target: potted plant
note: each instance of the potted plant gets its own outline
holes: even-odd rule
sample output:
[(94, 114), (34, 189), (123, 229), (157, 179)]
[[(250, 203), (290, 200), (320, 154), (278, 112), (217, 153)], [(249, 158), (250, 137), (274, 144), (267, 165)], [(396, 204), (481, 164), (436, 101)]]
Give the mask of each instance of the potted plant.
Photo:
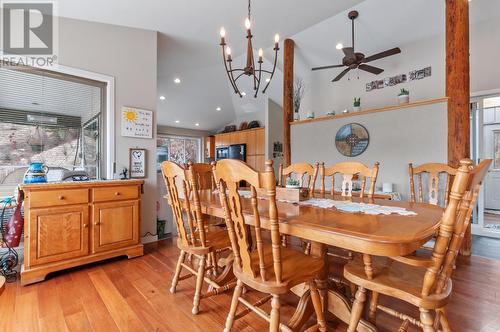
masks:
[(296, 189), (300, 188), (300, 182), (297, 180), (292, 178), (288, 178), (286, 182), (286, 188), (291, 188)]
[(402, 88), (398, 96), (399, 104), (408, 104), (409, 102), (409, 91), (403, 88)]
[(361, 110), (361, 106), (360, 97), (356, 98), (355, 96), (353, 106), (353, 111), (355, 112), (359, 112)]

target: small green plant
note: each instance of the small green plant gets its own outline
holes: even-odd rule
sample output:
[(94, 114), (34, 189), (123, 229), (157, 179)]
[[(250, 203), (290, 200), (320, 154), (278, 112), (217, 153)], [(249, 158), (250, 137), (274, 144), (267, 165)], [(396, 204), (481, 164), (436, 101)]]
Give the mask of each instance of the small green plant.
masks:
[(356, 98), (355, 96), (353, 106), (356, 107), (360, 107), (361, 105), (361, 99), (360, 97)]
[(288, 178), (286, 184), (289, 186), (299, 186), (300, 184), (301, 183), (297, 180), (292, 178)]
[(407, 90), (403, 88), (400, 90), (399, 96), (403, 96), (408, 95), (410, 94), (409, 90)]

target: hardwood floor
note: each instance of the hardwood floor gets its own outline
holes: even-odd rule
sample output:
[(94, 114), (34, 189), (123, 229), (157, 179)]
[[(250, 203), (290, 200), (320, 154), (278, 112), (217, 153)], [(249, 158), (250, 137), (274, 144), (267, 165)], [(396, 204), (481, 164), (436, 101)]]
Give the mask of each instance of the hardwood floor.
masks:
[[(209, 331), (222, 331), (223, 326), (230, 303), (230, 293), (201, 301), (199, 316), (192, 316), (191, 311), (194, 280), (180, 281), (176, 295), (168, 293), (178, 251), (170, 239), (145, 246), (145, 256), (133, 259), (115, 259), (53, 274), (44, 282), (24, 287), (17, 283), (7, 284), (4, 292), (0, 297), (0, 331)], [(454, 275), (454, 294), (448, 308), (450, 322), (454, 331), (495, 332), (500, 331), (500, 261), (474, 256), (469, 259), (461, 260)], [(255, 314), (251, 313), (235, 322), (233, 331), (267, 331), (268, 325)], [(399, 321), (380, 312), (378, 316), (379, 331), (395, 331), (399, 325)], [(285, 298), (282, 320), (287, 320), (292, 314), (296, 298), (291, 295)], [(403, 303), (395, 303), (387, 299), (381, 299), (382, 303), (387, 303), (415, 314), (415, 310)], [(335, 321), (333, 317), (329, 317), (329, 325), (335, 331), (345, 331), (347, 327)], [(258, 293), (251, 291), (245, 295), (252, 301), (260, 298)], [(418, 331), (414, 327), (408, 331)]]

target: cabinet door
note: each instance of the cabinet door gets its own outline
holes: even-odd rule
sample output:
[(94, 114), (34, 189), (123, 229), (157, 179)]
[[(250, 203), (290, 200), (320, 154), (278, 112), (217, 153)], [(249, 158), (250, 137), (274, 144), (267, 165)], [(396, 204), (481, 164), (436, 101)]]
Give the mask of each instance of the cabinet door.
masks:
[(30, 247), (27, 260), (29, 266), (42, 264), (84, 256), (88, 254), (89, 236), (89, 209), (88, 205), (75, 205), (68, 207), (59, 207), (31, 209), (29, 213), (29, 243)]
[(264, 129), (258, 129), (256, 132), (256, 155), (264, 155), (265, 153), (265, 133)]
[(252, 156), (247, 156), (246, 159), (246, 163), (253, 168), (256, 169), (256, 156), (254, 155)]
[(216, 135), (215, 138), (215, 146), (218, 147), (222, 146), (222, 140), (221, 135)]
[(139, 240), (139, 201), (129, 201), (102, 203), (95, 204), (93, 208), (93, 229), (92, 248), (93, 252), (97, 252), (110, 250), (137, 244)]
[(256, 130), (250, 130), (246, 132), (246, 137), (247, 151), (247, 155), (255, 155), (256, 153)]
[(265, 170), (265, 156), (263, 155), (258, 155), (256, 156), (255, 165), (256, 163), (255, 169), (262, 172), (263, 171)]

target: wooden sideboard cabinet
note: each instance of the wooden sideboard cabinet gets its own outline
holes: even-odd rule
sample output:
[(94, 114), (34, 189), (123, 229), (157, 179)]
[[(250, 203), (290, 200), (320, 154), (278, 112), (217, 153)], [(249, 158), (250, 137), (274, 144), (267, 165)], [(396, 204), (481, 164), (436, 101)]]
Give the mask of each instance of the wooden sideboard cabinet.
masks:
[(24, 228), (25, 237), (24, 262), (21, 273), (21, 284), (28, 284), (44, 280), (48, 273), (122, 255), (132, 258), (143, 255), (143, 246), (140, 242), (140, 203), (142, 180), (97, 181), (20, 185), (25, 197), (24, 206), (25, 223)]

